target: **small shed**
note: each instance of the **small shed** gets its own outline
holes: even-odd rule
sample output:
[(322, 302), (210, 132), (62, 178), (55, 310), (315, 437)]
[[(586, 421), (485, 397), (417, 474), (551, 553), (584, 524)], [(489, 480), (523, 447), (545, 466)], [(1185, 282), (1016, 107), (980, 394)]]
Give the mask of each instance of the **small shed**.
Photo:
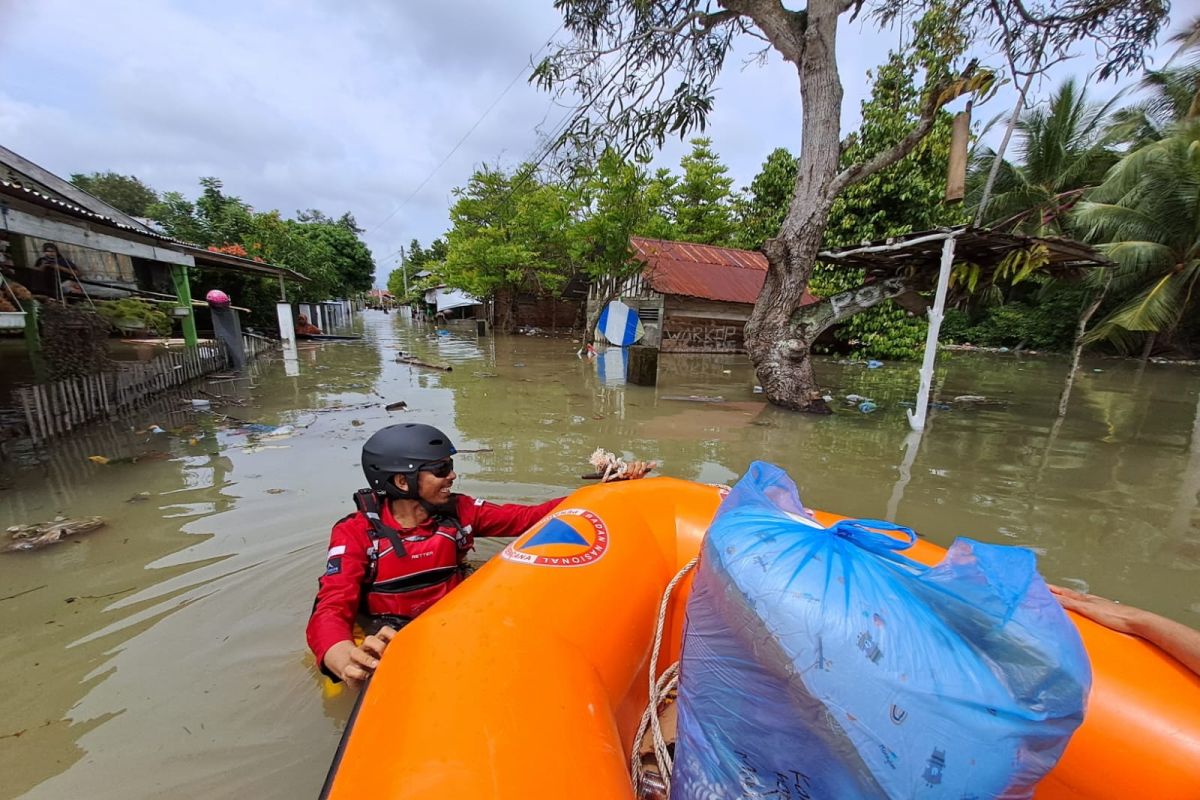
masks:
[[(614, 297), (635, 309), (646, 331), (643, 344), (657, 347), (663, 352), (709, 353), (745, 353), (743, 329), (765, 280), (767, 265), (766, 257), (758, 252), (701, 244), (631, 237), (632, 256), (645, 265), (640, 273), (626, 280)], [(612, 281), (595, 281), (589, 291), (589, 314), (595, 305), (612, 296)], [(806, 293), (803, 302), (805, 306), (818, 300)]]

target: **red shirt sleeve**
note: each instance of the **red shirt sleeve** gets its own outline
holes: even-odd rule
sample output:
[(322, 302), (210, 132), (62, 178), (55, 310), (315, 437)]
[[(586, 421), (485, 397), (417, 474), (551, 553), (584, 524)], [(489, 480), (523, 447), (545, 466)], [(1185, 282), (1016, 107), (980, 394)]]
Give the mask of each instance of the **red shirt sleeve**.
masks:
[(366, 519), (356, 514), (339, 521), (332, 529), (324, 574), (319, 580), (318, 592), (306, 631), (307, 641), (316, 658), (319, 669), (331, 677), (323, 662), (324, 655), (331, 646), (341, 641), (353, 639), (353, 628), (361, 599), (362, 583), (368, 563), (367, 549), (370, 545)]
[(496, 504), (483, 500), (461, 495), (459, 499), (458, 513), (460, 522), (465, 525), (471, 525), (473, 535), (480, 537), (518, 537), (544, 516), (554, 510), (565, 498), (559, 497), (537, 505), (507, 504)]

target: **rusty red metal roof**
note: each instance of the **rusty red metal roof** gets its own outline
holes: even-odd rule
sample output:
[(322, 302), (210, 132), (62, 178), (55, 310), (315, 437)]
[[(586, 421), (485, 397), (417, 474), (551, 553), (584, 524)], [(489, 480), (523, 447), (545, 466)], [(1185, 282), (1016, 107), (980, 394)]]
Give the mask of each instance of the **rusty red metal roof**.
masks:
[[(683, 242), (631, 237), (631, 244), (635, 256), (647, 264), (642, 274), (652, 289), (664, 295), (681, 295), (717, 301), (752, 304), (756, 301), (765, 279), (767, 268), (766, 257), (758, 252)], [(802, 306), (818, 301), (806, 291), (802, 301)]]

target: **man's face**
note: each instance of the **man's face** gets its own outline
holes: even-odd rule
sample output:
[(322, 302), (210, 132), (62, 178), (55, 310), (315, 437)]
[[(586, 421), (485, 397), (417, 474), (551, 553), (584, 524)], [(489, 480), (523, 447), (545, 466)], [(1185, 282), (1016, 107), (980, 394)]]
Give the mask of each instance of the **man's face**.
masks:
[[(422, 469), (418, 474), (418, 493), (423, 500), (434, 505), (444, 505), (450, 501), (452, 485), (457, 476), (453, 469), (452, 458), (437, 464), (426, 466), (435, 467), (433, 471)], [(439, 473), (446, 473), (443, 477), (439, 477)]]

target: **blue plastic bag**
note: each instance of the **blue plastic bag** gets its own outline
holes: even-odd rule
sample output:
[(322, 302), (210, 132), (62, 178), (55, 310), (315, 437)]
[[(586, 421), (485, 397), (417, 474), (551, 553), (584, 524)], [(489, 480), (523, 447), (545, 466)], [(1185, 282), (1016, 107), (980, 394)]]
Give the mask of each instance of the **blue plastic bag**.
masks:
[[(854, 798), (1029, 798), (1037, 782), (1053, 767), (1082, 718), (1091, 681), (1090, 664), (1078, 634), (1037, 572), (1033, 552), (958, 538), (940, 564), (929, 569), (900, 554), (916, 540), (911, 530), (880, 521), (851, 519), (823, 529), (802, 506), (795, 485), (780, 468), (756, 461), (722, 504), (707, 535), (688, 605), (679, 690), (679, 716), (671, 799), (768, 798), (775, 800), (850, 800)], [(884, 529), (906, 534), (905, 542), (879, 532)]]

